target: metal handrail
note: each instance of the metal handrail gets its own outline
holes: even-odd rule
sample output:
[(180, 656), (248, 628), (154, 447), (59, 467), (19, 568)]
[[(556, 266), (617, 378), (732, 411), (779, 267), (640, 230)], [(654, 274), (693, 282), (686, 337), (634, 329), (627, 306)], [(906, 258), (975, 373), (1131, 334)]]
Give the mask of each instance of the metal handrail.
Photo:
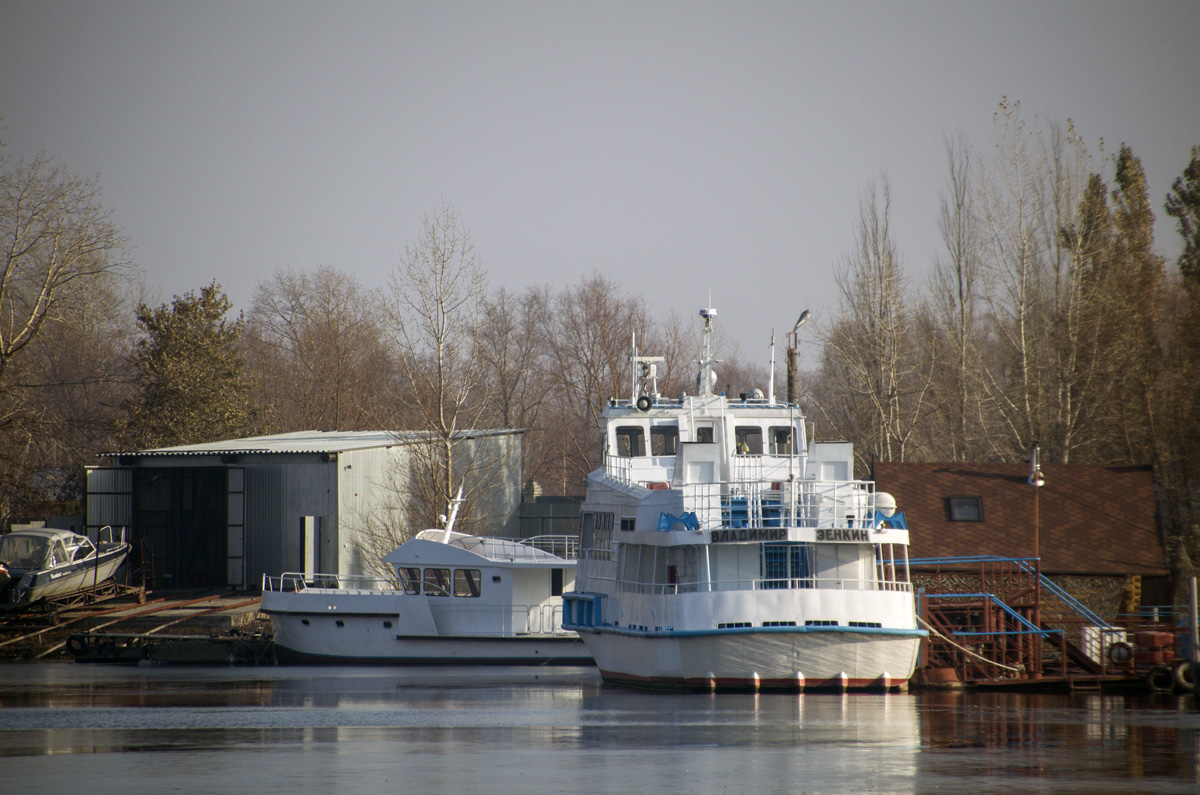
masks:
[(1052, 593), (1089, 622), (1105, 630), (1116, 629), (1043, 574), (1031, 561), (1038, 561), (1038, 558), (1009, 558), (997, 556), (965, 556), (958, 557), (910, 559), (909, 566), (950, 565), (969, 563), (1012, 563), (1021, 571), (1036, 578), (1039, 585)]
[(632, 593), (657, 594), (671, 594), (711, 592), (793, 590), (835, 590), (912, 592), (912, 584), (904, 581), (863, 579), (808, 577), (774, 578), (739, 578), (723, 580), (701, 580), (672, 583), (648, 583), (592, 574), (591, 579), (600, 582), (612, 582), (616, 590)]

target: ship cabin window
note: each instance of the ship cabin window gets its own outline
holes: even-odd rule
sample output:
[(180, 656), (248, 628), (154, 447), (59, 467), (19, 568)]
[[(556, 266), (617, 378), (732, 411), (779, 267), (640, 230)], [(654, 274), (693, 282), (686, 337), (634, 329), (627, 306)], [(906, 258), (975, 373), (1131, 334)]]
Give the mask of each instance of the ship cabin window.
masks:
[(454, 573), (454, 595), (457, 597), (479, 597), (481, 593), (481, 574), (480, 570), (474, 569), (463, 570), (457, 568)]
[(714, 443), (714, 430), (712, 425), (698, 425), (695, 430), (696, 442), (701, 443)]
[(449, 596), (451, 583), (450, 569), (425, 568), (424, 573), (424, 591), (427, 596)]
[(650, 428), (651, 455), (658, 456), (675, 456), (677, 448), (678, 427), (673, 425), (657, 425)]
[(982, 500), (981, 496), (952, 496), (947, 499), (949, 518), (951, 522), (983, 522)]
[(777, 455), (791, 455), (793, 452), (792, 442), (793, 434), (793, 429), (789, 426), (774, 426), (770, 428), (771, 448), (771, 453)]
[(551, 596), (561, 596), (563, 592), (564, 571), (560, 568), (551, 568)]
[(749, 455), (763, 455), (763, 432), (761, 427), (755, 426), (737, 426), (735, 430), (736, 450), (738, 454)]
[(623, 517), (620, 522), (620, 529), (623, 531), (632, 531), (636, 529), (636, 518), (632, 517)]
[(408, 595), (419, 595), (421, 591), (421, 569), (414, 567), (402, 567), (398, 569), (398, 574), (404, 593)]
[(623, 457), (645, 456), (645, 432), (641, 426), (618, 426), (615, 431), (616, 435), (617, 455)]
[(810, 543), (785, 542), (781, 543), (762, 544), (761, 549), (760, 571), (762, 579), (761, 588), (765, 590), (813, 587), (812, 575), (815, 568), (815, 552), (814, 545)]

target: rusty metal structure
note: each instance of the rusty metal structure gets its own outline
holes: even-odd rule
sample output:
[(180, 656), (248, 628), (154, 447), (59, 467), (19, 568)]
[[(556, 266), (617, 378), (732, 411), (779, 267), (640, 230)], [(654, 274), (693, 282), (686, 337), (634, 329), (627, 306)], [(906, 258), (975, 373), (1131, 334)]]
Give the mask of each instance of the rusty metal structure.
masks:
[(1157, 614), (1122, 616), (1121, 626), (1111, 625), (1040, 572), (1038, 558), (969, 557), (918, 559), (910, 561), (915, 579), (924, 583), (917, 595), (918, 615), (929, 633), (922, 650), (921, 668), (948, 674), (940, 679), (977, 686), (1063, 685), (1073, 688), (1126, 684), (1159, 688), (1156, 681), (1173, 686), (1184, 684), (1173, 671), (1180, 666), (1178, 629)]

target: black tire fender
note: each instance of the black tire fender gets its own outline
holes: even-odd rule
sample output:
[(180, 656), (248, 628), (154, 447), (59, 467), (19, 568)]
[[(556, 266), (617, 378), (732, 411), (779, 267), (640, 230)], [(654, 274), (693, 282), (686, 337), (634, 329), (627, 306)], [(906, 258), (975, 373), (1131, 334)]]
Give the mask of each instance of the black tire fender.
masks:
[(1168, 667), (1164, 665), (1159, 665), (1151, 669), (1146, 676), (1147, 683), (1154, 692), (1173, 692), (1175, 685), (1175, 680), (1173, 671)]
[(1194, 684), (1192, 667), (1193, 663), (1189, 660), (1184, 660), (1175, 665), (1173, 671), (1174, 682), (1176, 686), (1185, 691), (1194, 692)]
[(80, 637), (76, 635), (71, 635), (66, 642), (66, 648), (71, 653), (77, 655), (83, 652), (86, 647), (84, 640)]

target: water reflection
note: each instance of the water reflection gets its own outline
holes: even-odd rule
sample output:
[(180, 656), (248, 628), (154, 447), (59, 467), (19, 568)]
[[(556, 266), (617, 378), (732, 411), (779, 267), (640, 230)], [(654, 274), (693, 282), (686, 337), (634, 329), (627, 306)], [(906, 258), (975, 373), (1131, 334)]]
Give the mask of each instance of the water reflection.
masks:
[(1200, 722), (1194, 697), (1116, 695), (1095, 693), (1064, 695), (935, 692), (921, 694), (921, 734), (925, 750), (920, 756), (919, 777), (931, 790), (948, 781), (975, 780), (993, 785), (1000, 781), (1035, 779), (1054, 791), (1195, 792), (1200, 786)]
[(128, 668), (63, 664), (16, 664), (0, 667), (0, 751), (6, 775), (25, 776), (54, 791), (86, 781), (90, 792), (127, 792), (132, 779), (144, 790), (227, 791), (280, 786), (328, 791), (572, 791), (619, 792), (688, 788), (700, 791), (950, 792), (1196, 792), (1199, 719), (1192, 699), (936, 692), (885, 695), (649, 693), (603, 687), (593, 669), (462, 668), (456, 669), (308, 668), (221, 669)]

